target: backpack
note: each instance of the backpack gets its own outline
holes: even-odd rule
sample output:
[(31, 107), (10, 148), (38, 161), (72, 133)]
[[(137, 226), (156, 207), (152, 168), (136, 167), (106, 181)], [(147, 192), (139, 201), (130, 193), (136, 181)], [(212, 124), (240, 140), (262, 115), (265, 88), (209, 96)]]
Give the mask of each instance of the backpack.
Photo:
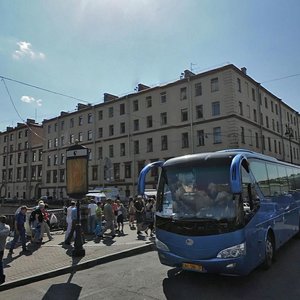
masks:
[(36, 217), (36, 209), (34, 209), (31, 213), (29, 219), (29, 223), (30, 225), (35, 221)]

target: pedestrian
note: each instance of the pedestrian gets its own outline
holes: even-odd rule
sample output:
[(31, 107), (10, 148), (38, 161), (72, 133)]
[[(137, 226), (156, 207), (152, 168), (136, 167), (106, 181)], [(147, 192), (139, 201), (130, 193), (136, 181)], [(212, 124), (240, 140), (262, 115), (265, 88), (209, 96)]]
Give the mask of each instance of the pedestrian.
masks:
[(135, 220), (135, 218), (136, 210), (134, 205), (134, 201), (132, 197), (130, 197), (129, 200), (129, 205), (128, 209), (129, 215), (129, 225), (130, 229), (134, 230), (135, 228), (134, 224)]
[(112, 207), (114, 214), (114, 222), (113, 220), (114, 224), (114, 228), (117, 228), (117, 206), (116, 199), (112, 201)]
[(72, 223), (72, 210), (75, 206), (76, 204), (74, 200), (73, 199), (70, 203), (70, 206), (67, 207), (66, 215), (66, 219), (67, 227), (65, 234), (65, 240), (66, 240), (71, 231)]
[(150, 231), (150, 236), (153, 237), (154, 225), (154, 221), (155, 207), (155, 203), (153, 198), (149, 198), (145, 206), (145, 216), (147, 227), (145, 231), (146, 235), (148, 235), (148, 228)]
[(112, 240), (115, 236), (115, 230), (114, 225), (115, 215), (112, 206), (112, 199), (110, 198), (109, 197), (106, 201), (106, 202), (103, 209), (103, 213), (106, 223), (105, 221), (105, 225), (102, 231), (101, 232), (100, 237), (103, 237), (103, 235), (109, 228), (111, 231), (110, 235), (111, 233)]
[[(49, 214), (47, 208), (48, 208), (48, 204), (47, 203), (41, 202), (40, 209), (43, 216), (43, 222), (41, 228), (41, 239), (43, 239), (44, 234), (46, 231), (47, 236), (50, 242), (54, 238), (51, 236), (50, 227), (50, 221)], [(43, 204), (44, 203), (44, 207)]]
[(134, 206), (136, 211), (136, 215), (137, 229), (137, 233), (139, 236), (142, 232), (142, 227), (145, 220), (145, 206), (144, 201), (141, 195), (138, 195), (135, 202), (134, 201)]
[(93, 234), (95, 230), (96, 225), (96, 211), (97, 205), (93, 199), (91, 199), (89, 204), (88, 205), (88, 230), (90, 234)]
[(124, 219), (126, 218), (126, 214), (127, 214), (126, 210), (124, 206), (121, 202), (122, 201), (118, 200), (116, 201), (117, 205), (117, 230), (118, 232), (123, 234), (124, 232)]
[(100, 237), (102, 229), (102, 211), (101, 202), (99, 202), (101, 201), (97, 202), (96, 215), (96, 222), (95, 235), (96, 237)]
[[(76, 226), (78, 223), (77, 207), (74, 204), (74, 207), (72, 207), (71, 214), (72, 223), (70, 232), (66, 239), (64, 243), (67, 245), (70, 245), (73, 237), (76, 239)], [(83, 232), (81, 232), (81, 238), (84, 240)]]
[(10, 247), (9, 254), (13, 254), (14, 253), (13, 251), (15, 246), (19, 239), (20, 238), (21, 238), (22, 246), (22, 252), (24, 255), (27, 251), (28, 252), (26, 245), (26, 233), (25, 228), (26, 218), (27, 206), (21, 206), (20, 212), (16, 215), (15, 220), (15, 222), (14, 237)]
[(6, 240), (9, 234), (10, 230), (10, 226), (6, 224), (6, 216), (2, 215), (0, 217), (0, 285), (5, 282), (5, 277), (3, 267), (3, 259), (4, 251), (6, 243)]

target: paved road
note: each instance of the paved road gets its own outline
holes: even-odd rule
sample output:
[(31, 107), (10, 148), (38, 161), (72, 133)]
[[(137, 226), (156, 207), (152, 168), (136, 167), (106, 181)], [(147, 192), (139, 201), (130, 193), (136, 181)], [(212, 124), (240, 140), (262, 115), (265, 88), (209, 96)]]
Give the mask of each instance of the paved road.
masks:
[(241, 277), (229, 277), (188, 272), (183, 272), (173, 275), (173, 269), (160, 264), (157, 255), (154, 251), (126, 258), (91, 268), (91, 269), (79, 271), (74, 274), (68, 274), (50, 279), (41, 281), (25, 286), (1, 292), (0, 299), (16, 300), (23, 299), (27, 300), (48, 299), (63, 300), (88, 299), (97, 299), (138, 300), (142, 299), (151, 300), (155, 299), (160, 300), (166, 299), (175, 300), (201, 299), (228, 300), (300, 300), (300, 240), (292, 239), (278, 254), (277, 261), (268, 272), (261, 269), (254, 270), (249, 276)]

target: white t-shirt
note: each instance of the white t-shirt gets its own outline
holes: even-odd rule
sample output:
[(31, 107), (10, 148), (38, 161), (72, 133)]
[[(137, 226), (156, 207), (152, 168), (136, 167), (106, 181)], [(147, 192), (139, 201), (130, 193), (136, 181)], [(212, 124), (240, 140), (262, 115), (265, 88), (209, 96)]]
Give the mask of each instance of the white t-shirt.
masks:
[(96, 203), (90, 203), (89, 205), (88, 203), (89, 215), (91, 216), (96, 215), (96, 211), (97, 205)]
[(67, 223), (71, 223), (72, 221), (72, 210), (73, 206), (69, 206), (67, 209), (67, 213), (66, 220)]

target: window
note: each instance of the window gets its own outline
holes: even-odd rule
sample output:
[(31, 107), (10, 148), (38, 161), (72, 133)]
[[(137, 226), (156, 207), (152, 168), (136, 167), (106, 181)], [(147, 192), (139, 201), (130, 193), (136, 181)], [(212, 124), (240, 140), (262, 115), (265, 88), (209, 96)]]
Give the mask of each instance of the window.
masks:
[(47, 160), (47, 166), (51, 166), (51, 155), (48, 155)]
[(166, 92), (161, 92), (160, 95), (161, 103), (165, 103), (166, 102), (166, 98), (167, 98)]
[(182, 139), (181, 137), (182, 141), (182, 148), (188, 148), (189, 146), (189, 142), (188, 133), (184, 132), (186, 133), (182, 133)]
[(58, 176), (57, 175), (57, 170), (53, 170), (53, 183), (57, 183)]
[(147, 116), (147, 128), (151, 128), (153, 125), (152, 116)]
[(115, 180), (119, 180), (120, 178), (120, 164), (118, 163), (114, 163), (113, 167), (114, 173), (114, 178)]
[(65, 161), (65, 154), (63, 153), (61, 153), (60, 160), (60, 164), (63, 165), (64, 165)]
[(267, 97), (264, 98), (265, 104), (265, 108), (268, 109), (268, 101)]
[(131, 178), (131, 163), (126, 163), (125, 166), (125, 178)]
[(139, 154), (139, 142), (140, 141), (136, 140), (134, 142), (134, 154)]
[(79, 116), (78, 120), (78, 124), (79, 126), (83, 125), (83, 117), (81, 116)]
[(93, 137), (92, 130), (89, 130), (88, 133), (88, 139), (89, 141), (93, 139)]
[(111, 118), (114, 116), (114, 112), (113, 107), (109, 107), (108, 112), (108, 117)]
[(37, 161), (36, 152), (37, 151), (32, 151), (32, 161), (35, 162)]
[(221, 133), (221, 127), (217, 127), (213, 128), (213, 138), (214, 144), (218, 144), (222, 142)]
[(70, 134), (70, 139), (69, 140), (70, 144), (73, 144), (74, 142), (74, 134)]
[(98, 120), (103, 120), (103, 111), (101, 110), (99, 111), (98, 112)]
[(98, 159), (103, 159), (103, 147), (99, 147), (98, 150)]
[(55, 138), (54, 141), (54, 147), (58, 147), (58, 138)]
[(146, 99), (146, 107), (148, 108), (152, 107), (152, 96), (147, 96)]
[(48, 134), (52, 133), (51, 132), (51, 125), (48, 125)]
[(93, 119), (93, 117), (91, 113), (89, 113), (88, 116), (88, 122), (89, 124), (92, 123)]
[(58, 171), (60, 171), (60, 182), (64, 182), (65, 180), (65, 171), (66, 170), (62, 169)]
[(73, 128), (74, 126), (74, 119), (72, 117), (70, 120), (70, 128)]
[(201, 82), (197, 83), (195, 85), (195, 96), (201, 96), (202, 94), (202, 86)]
[(256, 109), (253, 109), (253, 113), (254, 121), (257, 122), (257, 113)]
[(22, 137), (22, 133), (24, 132), (20, 131), (19, 130), (18, 137), (20, 140)]
[(54, 156), (54, 165), (58, 165), (58, 156), (56, 153)]
[(216, 116), (220, 115), (220, 102), (218, 101), (214, 102), (212, 104), (212, 116)]
[(272, 138), (268, 137), (268, 150), (271, 151), (272, 151), (271, 143), (271, 139)]
[(198, 146), (203, 146), (205, 145), (204, 134), (204, 130), (198, 130), (197, 133)]
[(237, 78), (237, 81), (238, 91), (241, 92), (241, 82), (240, 78)]
[(52, 147), (52, 140), (50, 138), (48, 141), (48, 149), (51, 149)]
[(248, 129), (249, 142), (249, 146), (250, 144), (252, 147), (253, 143), (252, 130), (250, 129)]
[(125, 122), (121, 122), (120, 125), (120, 134), (124, 134), (125, 132)]
[(240, 100), (239, 102), (239, 114), (242, 115), (243, 115), (243, 104)]
[(54, 131), (57, 132), (58, 124), (56, 122), (54, 125)]
[(184, 122), (188, 120), (188, 110), (186, 109), (181, 109), (181, 121)]
[(80, 132), (78, 134), (78, 139), (81, 143), (83, 140), (83, 134), (84, 133)]
[(259, 133), (255, 132), (255, 144), (256, 148), (259, 148), (259, 139), (258, 134)]
[(109, 145), (109, 157), (114, 157), (114, 149), (113, 145)]
[(125, 113), (125, 105), (126, 104), (122, 103), (120, 105), (120, 115), (124, 115)]
[(164, 112), (160, 114), (161, 125), (167, 125), (167, 114), (168, 113)]
[(266, 127), (269, 128), (269, 119), (267, 115), (266, 118)]
[(245, 144), (245, 136), (244, 127), (241, 127), (241, 143)]
[(21, 164), (21, 153), (18, 153), (17, 162), (19, 164)]
[(102, 138), (103, 136), (103, 128), (101, 127), (99, 128), (98, 129), (98, 138)]
[(256, 101), (255, 93), (255, 89), (253, 87), (252, 90), (252, 100), (255, 101)]
[(198, 119), (203, 118), (203, 105), (197, 105), (196, 108), (196, 118)]
[(64, 125), (65, 123), (62, 119), (61, 124), (61, 130), (64, 130)]
[(121, 143), (120, 146), (120, 156), (125, 156), (126, 155), (125, 148), (125, 143)]
[(134, 100), (133, 103), (133, 111), (138, 111), (139, 109), (138, 100)]
[(147, 152), (153, 152), (153, 142), (152, 138), (147, 138)]
[(113, 136), (114, 134), (114, 125), (109, 125), (109, 136)]
[(139, 129), (139, 121), (137, 118), (135, 121), (134, 119), (134, 123), (133, 126), (134, 124), (133, 129), (134, 131), (138, 131)]
[(212, 79), (211, 80), (211, 92), (214, 92), (219, 91), (219, 87), (218, 78), (214, 78)]
[(49, 183), (51, 182), (51, 171), (47, 171), (46, 176), (46, 182)]
[(96, 166), (92, 166), (92, 180), (94, 181), (98, 180), (98, 167)]
[(168, 150), (168, 139), (167, 135), (163, 135), (162, 137), (161, 135), (161, 149), (162, 151), (167, 150)]
[(184, 87), (180, 89), (180, 100), (183, 100), (187, 99), (187, 89), (188, 88)]

